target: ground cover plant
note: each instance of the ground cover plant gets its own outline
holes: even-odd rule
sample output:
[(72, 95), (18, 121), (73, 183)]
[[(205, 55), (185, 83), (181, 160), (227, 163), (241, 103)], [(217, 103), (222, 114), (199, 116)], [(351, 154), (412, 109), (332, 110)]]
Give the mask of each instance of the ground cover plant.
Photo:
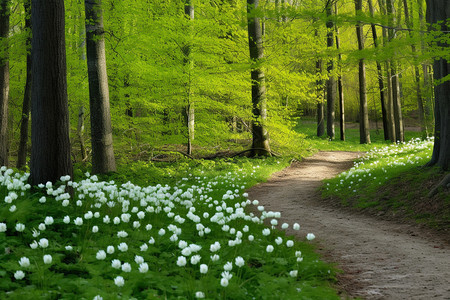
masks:
[[(300, 224), (278, 224), (279, 213), (264, 210), (255, 199), (248, 199), (244, 191), (253, 181), (268, 176), (266, 168), (281, 168), (288, 162), (274, 158), (264, 160), (232, 162), (228, 161), (187, 163), (176, 170), (172, 167), (156, 169), (144, 164), (133, 166), (140, 174), (139, 178), (145, 178), (145, 170), (158, 171), (160, 182), (141, 186), (124, 180), (119, 174), (101, 178), (87, 173), (73, 181), (68, 177), (63, 177), (58, 185), (46, 183), (33, 190), (27, 183), (28, 173), (18, 173), (4, 167), (0, 171), (0, 246), (0, 292), (5, 299), (29, 299), (33, 298), (56, 299), (130, 299), (192, 299), (196, 298), (219, 299), (303, 299), (329, 299), (338, 298), (329, 285), (334, 278), (334, 270), (319, 260), (306, 241), (315, 238), (312, 233), (304, 232), (304, 242), (299, 242), (284, 232), (287, 227), (300, 230)], [(247, 212), (246, 207), (256, 205), (261, 214), (257, 216)], [(264, 226), (263, 220), (270, 221), (272, 227)]]
[(355, 162), (354, 167), (334, 178), (326, 181), (322, 189), (323, 197), (338, 199), (342, 204), (365, 210), (388, 217), (412, 219), (420, 223), (424, 223), (436, 228), (445, 230), (450, 227), (450, 198), (448, 193), (442, 192), (431, 199), (426, 195), (446, 174), (435, 168), (422, 168), (431, 158), (433, 143), (433, 138), (423, 140), (416, 138), (402, 144), (393, 144), (381, 147), (376, 147), (367, 152), (365, 156)]

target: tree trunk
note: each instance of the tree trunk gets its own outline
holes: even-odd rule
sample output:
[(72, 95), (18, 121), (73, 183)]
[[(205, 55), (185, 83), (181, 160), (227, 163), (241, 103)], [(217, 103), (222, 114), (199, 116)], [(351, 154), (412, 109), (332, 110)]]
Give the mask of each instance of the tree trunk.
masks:
[[(343, 84), (341, 67), (342, 59), (342, 54), (340, 53), (338, 54), (339, 68), (339, 73), (337, 82), (338, 86), (339, 106), (339, 110), (340, 132), (340, 140), (345, 141), (345, 112), (344, 99)], [(336, 48), (339, 52), (340, 47), (339, 30), (336, 24), (335, 28), (336, 36)], [(337, 5), (335, 2), (335, 13), (337, 16), (338, 12)]]
[(65, 35), (64, 0), (32, 0), (32, 98), (31, 102), (32, 132), (31, 172), (30, 176), (31, 184), (35, 185), (49, 181), (56, 182), (64, 175), (72, 175), (73, 171), (70, 156), (69, 123), (66, 72)]
[(109, 93), (106, 63), (105, 46), (101, 0), (85, 0), (86, 32), (86, 47), (89, 87), (90, 118), (91, 126), (92, 164), (92, 172), (95, 174), (99, 173), (101, 174), (116, 171), (116, 165), (114, 155), (109, 98)]
[(84, 106), (80, 106), (78, 116), (78, 120), (77, 133), (78, 139), (80, 143), (81, 159), (83, 161), (85, 161), (87, 158), (87, 153), (85, 145), (84, 136), (83, 137), (84, 131), (84, 115), (85, 113)]
[(0, 62), (0, 166), (8, 166), (9, 151), (8, 130), (8, 112), (9, 90), (9, 43), (8, 39), (9, 31), (9, 0), (0, 0), (0, 49), (1, 53)]
[[(192, 97), (192, 85), (191, 78), (193, 66), (193, 62), (191, 54), (192, 48), (190, 44), (191, 41), (189, 39), (188, 45), (185, 46), (183, 50), (185, 57), (185, 64), (188, 69), (187, 96), (187, 103), (185, 108), (187, 131), (187, 154), (192, 155), (192, 141), (194, 140), (195, 128), (195, 116), (194, 103)], [(194, 20), (194, 6), (191, 0), (185, 0), (185, 14), (191, 21)]]
[[(367, 144), (371, 143), (370, 138), (368, 111), (367, 97), (366, 88), (366, 71), (365, 62), (362, 57), (359, 61), (359, 87), (360, 109), (360, 144)], [(358, 47), (359, 51), (364, 50), (364, 37), (363, 26), (361, 22), (357, 22), (356, 29), (358, 43)], [(356, 15), (360, 15), (362, 12), (362, 0), (355, 0), (355, 7)]]
[(270, 155), (270, 151), (268, 134), (266, 126), (267, 111), (266, 100), (265, 74), (261, 65), (261, 61), (264, 57), (262, 34), (260, 20), (260, 18), (255, 16), (253, 10), (258, 8), (259, 0), (247, 0), (248, 28), (249, 50), (252, 63), (251, 77), (252, 93), (252, 112), (253, 116), (252, 125), (252, 150), (250, 154), (251, 156)]
[(323, 80), (321, 79), (322, 73), (322, 61), (323, 60), (319, 59), (316, 62), (316, 71), (318, 75), (318, 79), (316, 81), (316, 86), (317, 108), (317, 136), (319, 137), (324, 135), (325, 134), (324, 113), (324, 100), (323, 93), (324, 95)]
[[(389, 140), (389, 133), (387, 116), (386, 107), (385, 87), (384, 85), (382, 67), (380, 61), (376, 60), (378, 82), (380, 94), (381, 110), (382, 114), (383, 128), (384, 140)], [(371, 27), (374, 44), (375, 48), (379, 47), (378, 37), (375, 24), (371, 23)], [(372, 2), (372, 0), (368, 0), (369, 9), (371, 17), (374, 17), (374, 8)]]
[[(435, 58), (433, 65), (435, 79), (440, 83), (435, 88), (435, 140), (432, 158), (429, 165), (436, 165), (447, 171), (450, 169), (450, 80), (440, 81), (441, 80), (450, 74), (450, 64), (445, 58)], [(445, 22), (450, 16), (450, 3), (445, 0), (427, 0), (427, 22), (431, 24), (435, 24), (441, 21), (438, 28), (443, 32), (447, 32), (450, 30), (450, 26)], [(438, 46), (448, 48), (448, 44), (442, 41), (437, 41)]]
[[(334, 74), (334, 60), (332, 57), (328, 62), (327, 66), (327, 70), (329, 78), (327, 82), (327, 134), (332, 141), (335, 137), (335, 129), (334, 125), (335, 115), (336, 86), (336, 80)], [(327, 19), (326, 26), (328, 30), (327, 35), (327, 45), (328, 49), (332, 49), (334, 46), (334, 23), (331, 19), (332, 13), (332, 1), (328, 1), (327, 4), (326, 10), (328, 21)]]
[(25, 16), (25, 29), (28, 34), (26, 40), (27, 51), (26, 64), (26, 80), (22, 110), (22, 115), (20, 127), (20, 137), (18, 153), (17, 168), (22, 169), (25, 167), (27, 158), (27, 147), (29, 136), (29, 121), (31, 101), (31, 62), (32, 64), (31, 57), (31, 0), (27, 0), (24, 2)]

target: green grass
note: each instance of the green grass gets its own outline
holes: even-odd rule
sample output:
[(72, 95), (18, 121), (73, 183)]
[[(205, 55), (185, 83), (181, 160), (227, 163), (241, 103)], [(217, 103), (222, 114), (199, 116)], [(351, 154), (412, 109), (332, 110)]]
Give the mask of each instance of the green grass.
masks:
[[(182, 160), (175, 164), (163, 163), (136, 163), (119, 167), (119, 173), (100, 178), (84, 174), (80, 165), (76, 174), (78, 184), (66, 182), (60, 184), (74, 186), (73, 196), (64, 204), (64, 190), (50, 185), (31, 192), (25, 184), (26, 176), (3, 170), (0, 176), (0, 198), (10, 197), (0, 203), (0, 220), (7, 228), (0, 235), (0, 264), (0, 293), (3, 299), (92, 299), (98, 295), (106, 299), (194, 299), (197, 292), (203, 292), (206, 299), (339, 299), (331, 286), (335, 279), (335, 270), (319, 260), (312, 246), (305, 241), (297, 241), (282, 230), (271, 230), (269, 235), (262, 234), (263, 228), (262, 219), (245, 213), (242, 209), (251, 204), (243, 194), (244, 189), (267, 178), (271, 173), (288, 165), (288, 159), (267, 158), (263, 159), (238, 159), (207, 161)], [(196, 253), (184, 254), (178, 243), (182, 240), (202, 247)], [(233, 263), (228, 287), (221, 286), (221, 275), (227, 262)], [(131, 264), (131, 272), (113, 268), (110, 262), (114, 259)], [(137, 255), (142, 256), (149, 270), (141, 274), (135, 261)], [(48, 239), (49, 247), (32, 249), (30, 244), (43, 238)], [(106, 251), (112, 245), (115, 251), (101, 260), (101, 250)], [(30, 260), (30, 266), (20, 266), (18, 261), (24, 256)], [(186, 266), (176, 265), (180, 256), (188, 257)], [(201, 256), (200, 263), (192, 264), (189, 258), (196, 254)], [(220, 243), (220, 249), (212, 254), (209, 247), (216, 242)], [(126, 282), (121, 288), (114, 283), (120, 275)], [(244, 265), (239, 267), (234, 263), (238, 255), (244, 259)], [(52, 255), (52, 263), (45, 264), (42, 257), (47, 254)], [(53, 224), (41, 225), (48, 216), (53, 217)], [(123, 252), (119, 248), (121, 242), (127, 242), (128, 250)], [(208, 265), (207, 273), (200, 273), (200, 264)], [(16, 227), (19, 222), (25, 225), (25, 231), (17, 231)], [(25, 273), (24, 278), (14, 276), (19, 269)], [(215, 262), (209, 257), (216, 253), (221, 257)], [(83, 219), (83, 225), (75, 225), (75, 218)], [(126, 231), (128, 237), (118, 237), (119, 231)], [(266, 251), (268, 244), (275, 248), (271, 253)], [(289, 274), (294, 269), (298, 272), (294, 277)], [(108, 214), (110, 221), (107, 225), (104, 219)], [(67, 215), (71, 221), (66, 224), (64, 220)], [(294, 240), (292, 248), (286, 243)], [(118, 225), (113, 221), (116, 216), (119, 221)], [(130, 222), (124, 214), (130, 214)], [(277, 246), (276, 239), (283, 242)]]

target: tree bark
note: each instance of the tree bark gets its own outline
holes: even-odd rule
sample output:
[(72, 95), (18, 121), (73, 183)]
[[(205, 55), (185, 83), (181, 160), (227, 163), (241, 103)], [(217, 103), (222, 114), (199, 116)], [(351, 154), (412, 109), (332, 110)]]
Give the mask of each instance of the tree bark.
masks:
[[(382, 114), (383, 128), (384, 140), (389, 140), (389, 135), (388, 122), (386, 108), (386, 93), (383, 79), (383, 75), (381, 63), (377, 60), (376, 62), (378, 83), (380, 94), (381, 110)], [(371, 27), (374, 44), (374, 48), (378, 48), (379, 44), (378, 37), (375, 24), (371, 23)], [(374, 6), (373, 8), (372, 0), (368, 0), (369, 10), (371, 17), (374, 17)]]
[(322, 73), (322, 61), (323, 60), (319, 59), (316, 62), (316, 71), (318, 75), (318, 79), (316, 81), (316, 86), (317, 108), (317, 136), (320, 137), (324, 135), (325, 134), (324, 113), (324, 100), (323, 93), (324, 95), (323, 80), (321, 79)]
[[(365, 62), (362, 57), (359, 61), (359, 87), (360, 109), (360, 144), (367, 144), (371, 143), (370, 138), (369, 124), (368, 113), (367, 95), (366, 88), (366, 71)], [(359, 51), (364, 50), (364, 35), (362, 22), (358, 21), (356, 26), (356, 30), (358, 43), (358, 47)], [(360, 15), (362, 12), (362, 0), (355, 0), (355, 7), (356, 15)]]
[(31, 184), (35, 185), (49, 181), (56, 182), (64, 175), (72, 176), (73, 170), (70, 155), (69, 124), (66, 71), (64, 0), (32, 0), (32, 92), (31, 108), (32, 124), (32, 145), (30, 175)]
[(266, 99), (265, 75), (261, 62), (264, 57), (264, 53), (260, 18), (255, 15), (257, 9), (259, 5), (259, 0), (247, 0), (248, 28), (249, 50), (252, 63), (251, 75), (252, 97), (252, 112), (253, 116), (252, 125), (252, 150), (250, 154), (252, 156), (267, 156), (271, 154), (269, 142), (268, 132), (266, 126), (267, 110)]
[(116, 171), (116, 167), (114, 155), (112, 131), (109, 98), (109, 93), (106, 60), (103, 21), (101, 0), (85, 0), (86, 34), (86, 47), (89, 87), (90, 118), (91, 126), (92, 164), (92, 172), (95, 174), (112, 172)]
[[(441, 80), (450, 74), (450, 63), (444, 58), (436, 57), (433, 64), (434, 73), (434, 77), (438, 83), (435, 87), (435, 140), (432, 157), (429, 165), (436, 165), (447, 171), (450, 169), (450, 80), (443, 81)], [(450, 27), (446, 20), (450, 18), (450, 3), (445, 0), (427, 0), (427, 22), (431, 24), (438, 24), (439, 28), (441, 32), (448, 32)], [(437, 45), (448, 49), (449, 45), (442, 40), (437, 42)]]
[[(342, 54), (340, 53), (338, 54), (339, 68), (339, 72), (337, 82), (338, 87), (339, 105), (339, 110), (340, 132), (340, 140), (345, 141), (345, 115), (344, 96), (343, 87), (342, 72), (341, 68), (342, 58)], [(335, 35), (336, 43), (336, 48), (339, 52), (340, 47), (339, 30), (336, 24), (335, 28), (336, 36)], [(338, 14), (337, 5), (335, 2), (335, 12), (336, 16)]]
[[(335, 115), (336, 88), (336, 81), (334, 73), (334, 60), (332, 57), (328, 62), (327, 66), (327, 70), (329, 78), (327, 81), (327, 134), (332, 141), (335, 137), (335, 129), (334, 125)], [(326, 11), (328, 19), (326, 23), (327, 30), (327, 45), (328, 49), (334, 48), (334, 23), (331, 19), (332, 13), (332, 1), (327, 1)]]
[(9, 160), (9, 151), (8, 128), (8, 112), (9, 90), (9, 43), (8, 39), (9, 31), (9, 0), (0, 0), (0, 45), (2, 54), (0, 58), (0, 166), (8, 166)]
[[(195, 115), (194, 104), (192, 94), (192, 85), (191, 78), (193, 66), (192, 56), (191, 55), (192, 47), (189, 39), (188, 45), (184, 46), (185, 64), (188, 69), (187, 96), (187, 103), (185, 107), (186, 120), (187, 130), (187, 154), (192, 156), (192, 141), (194, 140), (195, 128)], [(194, 6), (191, 0), (185, 0), (185, 14), (191, 21), (194, 20)]]
[(32, 69), (31, 62), (32, 64), (31, 57), (31, 0), (27, 0), (24, 2), (25, 18), (25, 29), (28, 34), (26, 40), (27, 51), (26, 62), (26, 80), (22, 110), (22, 116), (20, 126), (20, 137), (18, 153), (17, 168), (22, 169), (25, 167), (27, 158), (27, 147), (29, 136), (29, 123), (31, 100), (31, 75)]

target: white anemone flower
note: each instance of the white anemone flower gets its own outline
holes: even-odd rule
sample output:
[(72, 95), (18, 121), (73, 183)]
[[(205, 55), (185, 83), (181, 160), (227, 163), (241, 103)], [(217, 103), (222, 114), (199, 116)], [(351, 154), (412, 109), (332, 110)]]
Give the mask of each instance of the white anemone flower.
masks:
[(121, 276), (116, 276), (118, 277), (114, 278), (114, 282), (116, 286), (121, 287), (125, 284), (125, 281), (123, 277)]
[(306, 237), (308, 239), (306, 240), (311, 240), (315, 239), (315, 235), (312, 233), (308, 233)]
[(25, 229), (25, 225), (21, 223), (17, 223), (15, 227), (16, 231), (21, 232), (23, 232)]
[(208, 271), (208, 266), (205, 264), (201, 264), (200, 267), (200, 273), (202, 274), (206, 274)]
[(270, 253), (274, 251), (274, 247), (272, 245), (268, 245), (266, 248), (266, 252)]
[(198, 291), (195, 293), (195, 297), (198, 299), (202, 299), (206, 297), (205, 296), (204, 292)]
[(124, 242), (123, 242), (119, 244), (118, 249), (123, 252), (126, 252), (128, 249), (128, 245)]
[(111, 263), (111, 266), (116, 269), (120, 269), (121, 267), (121, 261), (117, 259), (113, 259)]
[(144, 258), (142, 256), (136, 255), (135, 256), (135, 262), (140, 265), (141, 264), (145, 263), (144, 262)]
[(139, 266), (139, 271), (140, 273), (144, 273), (148, 272), (149, 268), (148, 264), (144, 262), (145, 263), (141, 263)]
[(121, 268), (123, 272), (131, 272), (131, 265), (128, 263), (126, 262), (122, 264)]
[(41, 248), (47, 248), (49, 244), (49, 241), (45, 238), (43, 238), (39, 240), (39, 243), (38, 243)]
[(298, 270), (293, 270), (289, 272), (289, 275), (292, 277), (297, 277), (298, 273)]
[(243, 258), (240, 256), (239, 256), (235, 258), (235, 262), (236, 266), (240, 267), (244, 266), (245, 262)]
[(103, 250), (99, 250), (96, 254), (96, 259), (99, 260), (104, 260), (106, 257), (106, 252)]
[(294, 246), (294, 242), (292, 240), (288, 240), (286, 243), (286, 246), (289, 247), (293, 247)]
[(45, 264), (51, 264), (52, 262), (52, 256), (48, 254), (43, 256), (43, 260)]
[(233, 266), (232, 262), (227, 262), (224, 266), (224, 270), (227, 271), (231, 271)]
[(30, 260), (26, 257), (21, 257), (19, 261), (18, 261), (20, 266), (25, 268), (30, 266)]
[(177, 265), (181, 267), (185, 266), (187, 262), (186, 257), (183, 256), (179, 256), (177, 260)]
[(14, 273), (14, 278), (17, 280), (21, 280), (25, 277), (25, 273), (23, 271), (19, 270)]
[(6, 232), (7, 228), (7, 225), (4, 223), (0, 223), (0, 232)]

